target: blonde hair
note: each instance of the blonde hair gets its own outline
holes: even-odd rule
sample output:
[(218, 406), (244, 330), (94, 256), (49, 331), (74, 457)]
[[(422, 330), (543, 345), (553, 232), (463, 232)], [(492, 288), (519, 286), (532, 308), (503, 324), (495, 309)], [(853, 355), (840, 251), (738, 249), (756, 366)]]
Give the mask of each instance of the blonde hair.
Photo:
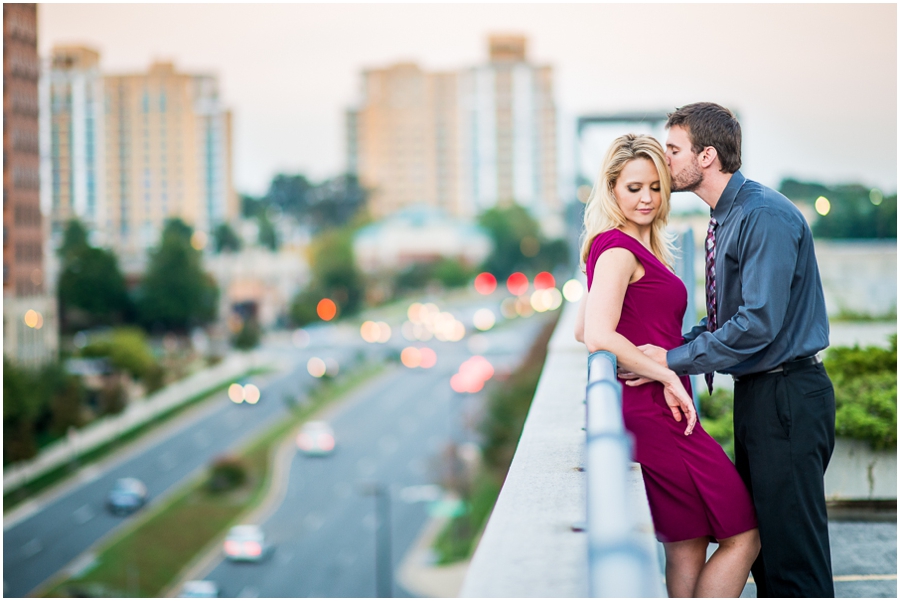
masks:
[(658, 141), (647, 135), (626, 134), (616, 139), (607, 151), (597, 180), (586, 203), (581, 248), (581, 267), (584, 272), (585, 267), (594, 238), (601, 233), (622, 227), (627, 221), (615, 198), (614, 189), (620, 175), (626, 164), (633, 160), (644, 159), (652, 161), (659, 175), (661, 204), (650, 231), (650, 251), (664, 264), (671, 267), (674, 261), (673, 244), (674, 237), (665, 230), (670, 209), (671, 178), (666, 164), (664, 150)]

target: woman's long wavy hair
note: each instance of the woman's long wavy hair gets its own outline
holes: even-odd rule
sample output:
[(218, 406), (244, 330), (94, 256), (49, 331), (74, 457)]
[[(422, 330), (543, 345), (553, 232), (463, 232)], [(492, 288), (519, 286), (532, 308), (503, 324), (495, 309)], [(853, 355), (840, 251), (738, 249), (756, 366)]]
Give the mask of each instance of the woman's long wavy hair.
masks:
[(667, 232), (666, 228), (670, 207), (671, 181), (665, 158), (664, 150), (658, 141), (647, 135), (626, 134), (616, 139), (607, 151), (597, 180), (586, 203), (581, 248), (581, 267), (584, 271), (593, 240), (598, 234), (624, 226), (627, 220), (617, 203), (614, 192), (614, 188), (625, 165), (634, 159), (647, 159), (653, 162), (659, 174), (661, 203), (650, 233), (650, 250), (665, 265), (672, 267), (674, 261), (673, 246), (674, 237)]

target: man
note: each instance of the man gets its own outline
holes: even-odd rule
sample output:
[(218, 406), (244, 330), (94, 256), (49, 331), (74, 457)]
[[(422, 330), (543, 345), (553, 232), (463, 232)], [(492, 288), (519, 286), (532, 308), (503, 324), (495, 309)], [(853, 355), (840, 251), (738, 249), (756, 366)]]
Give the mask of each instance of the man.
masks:
[(817, 353), (828, 346), (829, 327), (811, 232), (801, 212), (783, 195), (741, 175), (741, 132), (739, 122), (728, 109), (712, 103), (696, 103), (678, 109), (668, 117), (667, 161), (672, 175), (672, 191), (693, 191), (712, 209), (707, 241), (707, 318), (685, 336), (685, 344), (669, 351), (649, 345), (640, 348), (649, 356), (681, 375), (705, 373), (711, 391), (713, 371), (734, 377), (735, 464), (752, 497), (759, 522), (761, 551), (752, 569), (759, 597), (834, 597), (823, 478), (833, 449), (835, 410), (833, 387)]

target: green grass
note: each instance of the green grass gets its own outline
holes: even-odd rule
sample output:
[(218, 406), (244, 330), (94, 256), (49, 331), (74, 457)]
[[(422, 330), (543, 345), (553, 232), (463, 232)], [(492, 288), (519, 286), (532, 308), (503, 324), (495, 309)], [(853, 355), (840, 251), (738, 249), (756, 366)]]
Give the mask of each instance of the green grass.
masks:
[(500, 485), (491, 477), (482, 472), (475, 484), (472, 494), (471, 502), (466, 505), (466, 513), (451, 519), (435, 540), (433, 548), (437, 556), (437, 565), (445, 565), (466, 559), (472, 555), (489, 516), (499, 495)]
[(98, 446), (77, 456), (71, 463), (62, 465), (47, 472), (25, 484), (5, 493), (3, 497), (3, 510), (5, 514), (32, 497), (70, 477), (80, 468), (100, 460), (146, 434), (158, 426), (179, 415), (189, 408), (227, 389), (231, 382), (245, 377), (267, 373), (272, 370), (256, 368), (244, 373), (227, 382), (210, 388), (191, 397), (185, 402), (124, 433), (120, 437)]
[(307, 398), (307, 402), (296, 407), (289, 418), (273, 426), (237, 453), (247, 468), (248, 479), (243, 487), (224, 495), (214, 495), (205, 488), (206, 474), (190, 482), (167, 503), (154, 509), (133, 527), (111, 540), (99, 551), (95, 563), (81, 574), (53, 584), (40, 596), (133, 596), (154, 597), (163, 595), (183, 569), (209, 544), (248, 511), (260, 503), (268, 487), (271, 476), (269, 461), (274, 449), (292, 429), (327, 405), (381, 372), (384, 367), (381, 363), (356, 369), (345, 377), (322, 382)]

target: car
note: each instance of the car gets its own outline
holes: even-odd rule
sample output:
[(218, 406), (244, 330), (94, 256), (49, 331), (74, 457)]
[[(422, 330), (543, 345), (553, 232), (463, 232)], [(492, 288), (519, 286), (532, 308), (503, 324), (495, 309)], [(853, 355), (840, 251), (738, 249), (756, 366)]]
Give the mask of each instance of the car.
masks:
[(129, 514), (139, 509), (147, 502), (148, 496), (148, 492), (146, 487), (139, 479), (129, 477), (118, 479), (110, 491), (107, 496), (106, 503), (107, 508), (114, 514)]
[(232, 561), (243, 561), (258, 562), (263, 560), (269, 554), (271, 547), (267, 542), (263, 531), (258, 525), (237, 525), (230, 529), (225, 539), (223, 547), (226, 558)]
[(192, 580), (184, 583), (178, 595), (179, 598), (212, 598), (219, 597), (220, 592), (217, 582), (206, 580)]
[(298, 449), (308, 456), (323, 456), (331, 454), (334, 451), (336, 442), (333, 429), (324, 421), (311, 421), (305, 423), (301, 428), (297, 436), (296, 441)]

